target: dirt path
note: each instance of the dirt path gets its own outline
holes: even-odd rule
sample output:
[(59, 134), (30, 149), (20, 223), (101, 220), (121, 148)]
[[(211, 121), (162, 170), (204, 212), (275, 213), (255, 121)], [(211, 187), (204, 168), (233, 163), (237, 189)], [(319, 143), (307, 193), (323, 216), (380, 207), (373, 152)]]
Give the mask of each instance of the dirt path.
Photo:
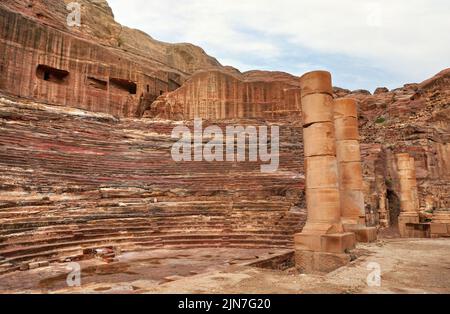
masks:
[[(383, 240), (375, 244), (359, 245), (359, 249), (364, 251), (364, 256), (349, 265), (324, 276), (320, 275), (304, 275), (292, 273), (248, 268), (235, 268), (189, 278), (159, 286), (155, 289), (148, 290), (149, 293), (167, 293), (171, 292), (188, 293), (284, 293), (292, 294), (303, 293), (450, 293), (450, 239), (403, 240)], [(381, 286), (368, 287), (367, 280), (368, 276), (375, 271), (378, 263), (381, 273)], [(372, 267), (368, 269), (369, 263)]]
[[(176, 251), (164, 250), (136, 253), (128, 253), (120, 257), (119, 262), (105, 265), (98, 261), (83, 262), (83, 284), (81, 288), (67, 288), (65, 282), (67, 269), (59, 264), (36, 270), (11, 274), (0, 278), (0, 292), (63, 293), (215, 293), (219, 294), (238, 293), (286, 293), (290, 294), (313, 293), (450, 293), (450, 239), (388, 239), (377, 243), (358, 245), (358, 252), (362, 256), (347, 266), (326, 275), (310, 275), (299, 274), (292, 270), (282, 271), (268, 270), (236, 265), (262, 254), (268, 254), (267, 250), (257, 251), (222, 249), (203, 249)], [(376, 273), (379, 268), (381, 276), (381, 286), (369, 286), (367, 278), (371, 279), (372, 285), (377, 283)]]

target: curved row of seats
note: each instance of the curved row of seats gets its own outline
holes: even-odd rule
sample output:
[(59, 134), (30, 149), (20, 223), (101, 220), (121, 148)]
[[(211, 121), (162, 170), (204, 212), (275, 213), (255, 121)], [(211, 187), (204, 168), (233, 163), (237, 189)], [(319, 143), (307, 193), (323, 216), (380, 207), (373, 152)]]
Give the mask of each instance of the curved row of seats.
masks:
[[(302, 202), (303, 179), (301, 174), (303, 163), (300, 126), (287, 124), (280, 127), (280, 167), (278, 172), (271, 174), (260, 173), (260, 163), (204, 162), (174, 163), (169, 152), (174, 140), (169, 137), (176, 124), (146, 120), (127, 119), (121, 120), (100, 118), (89, 113), (79, 116), (60, 108), (55, 112), (50, 106), (36, 108), (31, 104), (17, 104), (0, 101), (0, 218), (0, 273), (20, 269), (22, 265), (36, 261), (57, 261), (82, 258), (84, 250), (112, 246), (123, 251), (128, 251), (166, 247), (277, 247), (284, 248), (293, 246), (293, 234), (300, 231), (305, 220), (305, 214), (290, 210)], [(252, 122), (264, 125), (264, 120)]]

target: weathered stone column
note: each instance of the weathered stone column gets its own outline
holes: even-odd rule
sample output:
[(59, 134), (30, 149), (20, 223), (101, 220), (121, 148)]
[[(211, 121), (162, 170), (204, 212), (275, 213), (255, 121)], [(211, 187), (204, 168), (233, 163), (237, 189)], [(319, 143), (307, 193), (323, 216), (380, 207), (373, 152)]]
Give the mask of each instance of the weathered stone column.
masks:
[(416, 176), (415, 161), (408, 153), (396, 154), (400, 188), (401, 213), (418, 213), (419, 209), (418, 198), (418, 193)]
[(388, 209), (388, 200), (385, 192), (379, 194), (379, 215), (380, 225), (383, 229), (389, 227), (390, 223), (390, 219)]
[(372, 228), (366, 227), (366, 217), (363, 184), (362, 166), (359, 139), (360, 140), (356, 100), (349, 98), (335, 99), (334, 106), (334, 121), (336, 136), (336, 141), (338, 168), (340, 194), (341, 208), (341, 217), (344, 230), (350, 232), (355, 232), (358, 242), (368, 242), (375, 241), (377, 237), (377, 230), (373, 226)]
[[(341, 221), (341, 212), (335, 135), (333, 116), (333, 102), (331, 77), (330, 73), (323, 71), (316, 71), (305, 74), (300, 80), (302, 99), (303, 129), (306, 181), (306, 192), (308, 215), (307, 222), (302, 232), (295, 236), (296, 254), (296, 266), (304, 271), (318, 270), (323, 271), (328, 271), (341, 266), (348, 261), (344, 253), (347, 249), (353, 248), (355, 244), (355, 235), (351, 233), (343, 233)], [(332, 257), (325, 254), (332, 253)]]
[(399, 218), (399, 230), (402, 237), (410, 237), (414, 235), (410, 232), (409, 232), (407, 224), (420, 224), (419, 211), (418, 192), (416, 176), (415, 161), (409, 154), (406, 153), (396, 154), (399, 181), (400, 187), (400, 194), (401, 212)]

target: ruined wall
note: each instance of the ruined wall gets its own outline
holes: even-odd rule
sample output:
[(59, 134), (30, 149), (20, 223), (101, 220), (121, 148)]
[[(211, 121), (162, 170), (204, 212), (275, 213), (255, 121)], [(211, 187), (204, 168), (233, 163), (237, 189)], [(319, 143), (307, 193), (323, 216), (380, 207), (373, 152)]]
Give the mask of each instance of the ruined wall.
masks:
[[(387, 192), (393, 194), (394, 199), (399, 197), (400, 193), (399, 181), (395, 157), (395, 153), (409, 153), (415, 160), (421, 210), (433, 210), (448, 211), (450, 207), (450, 170), (449, 166), (450, 156), (450, 68), (439, 73), (435, 76), (419, 84), (408, 84), (401, 88), (392, 90), (380, 89), (373, 95), (358, 91), (353, 92), (336, 89), (335, 92), (341, 96), (353, 97), (359, 100), (360, 126), (363, 144), (362, 149), (363, 153), (366, 200), (369, 211), (373, 211), (372, 219), (385, 220), (377, 216), (379, 212), (383, 212), (385, 204), (383, 199)], [(392, 207), (398, 206), (393, 201), (385, 203), (389, 210), (399, 210)]]
[(258, 118), (299, 120), (301, 109), (300, 89), (298, 85), (298, 78), (286, 74), (282, 76), (275, 73), (267, 73), (262, 77), (216, 70), (198, 72), (190, 78), (180, 89), (161, 97), (146, 110), (145, 117), (180, 120), (186, 120), (198, 117), (207, 119)]
[(112, 114), (119, 117), (130, 117), (140, 115), (145, 104), (153, 102), (160, 94), (178, 88), (181, 82), (178, 74), (157, 70), (144, 63), (138, 63), (95, 43), (83, 40), (39, 23), (19, 14), (0, 7), (0, 90), (8, 94), (42, 101), (50, 103)]

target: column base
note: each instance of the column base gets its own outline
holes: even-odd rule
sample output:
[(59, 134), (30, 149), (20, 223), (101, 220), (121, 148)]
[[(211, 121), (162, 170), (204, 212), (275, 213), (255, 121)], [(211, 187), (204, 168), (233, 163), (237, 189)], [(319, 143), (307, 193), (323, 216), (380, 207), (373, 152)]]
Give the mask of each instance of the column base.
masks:
[(350, 232), (354, 233), (356, 237), (356, 241), (360, 243), (368, 243), (375, 242), (377, 239), (378, 235), (378, 231), (376, 227), (368, 227), (364, 225), (360, 224), (344, 224), (343, 227), (345, 232)]
[(308, 250), (295, 250), (295, 262), (297, 270), (303, 273), (313, 273), (317, 272), (324, 273), (328, 273), (333, 271), (350, 263), (351, 258), (348, 254), (344, 254), (321, 252), (316, 252)]
[(356, 245), (356, 238), (354, 233), (345, 233), (323, 234), (319, 234), (311, 232), (306, 231), (301, 233), (294, 236), (295, 248), (301, 250), (307, 250), (317, 252), (336, 253), (340, 254), (345, 253), (349, 250), (354, 249)]
[(294, 236), (295, 246), (295, 258), (296, 268), (300, 271), (304, 273), (318, 272), (327, 273), (346, 265), (351, 261), (351, 256), (347, 254), (349, 250), (354, 249), (356, 245), (356, 238), (355, 233), (350, 232), (344, 233), (336, 233), (324, 234), (317, 230), (304, 230), (303, 232)]
[(450, 223), (431, 223), (430, 226), (431, 237), (433, 238), (444, 237), (450, 237)]
[(431, 238), (430, 229), (430, 223), (420, 223), (420, 218), (418, 212), (406, 212), (400, 214), (399, 219), (399, 231), (402, 238)]

